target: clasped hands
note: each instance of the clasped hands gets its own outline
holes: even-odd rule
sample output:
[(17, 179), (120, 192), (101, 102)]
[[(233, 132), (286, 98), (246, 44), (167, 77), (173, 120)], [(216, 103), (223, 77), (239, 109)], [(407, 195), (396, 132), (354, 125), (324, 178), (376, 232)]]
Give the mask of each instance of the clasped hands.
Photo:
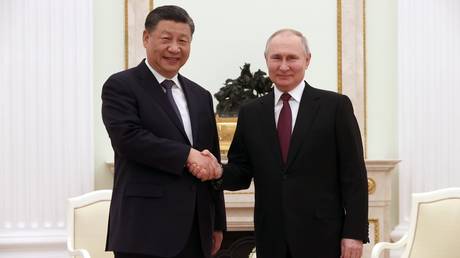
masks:
[(220, 178), (222, 175), (222, 168), (221, 166), (213, 154), (207, 150), (200, 152), (198, 150), (191, 148), (187, 161), (187, 167), (191, 173), (197, 178), (203, 181), (211, 180)]

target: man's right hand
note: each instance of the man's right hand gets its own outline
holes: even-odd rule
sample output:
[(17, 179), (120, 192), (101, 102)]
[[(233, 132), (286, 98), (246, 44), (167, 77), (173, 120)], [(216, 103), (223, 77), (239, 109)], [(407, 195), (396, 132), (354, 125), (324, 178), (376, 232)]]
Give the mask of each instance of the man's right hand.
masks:
[(198, 150), (191, 148), (187, 161), (187, 166), (190, 172), (196, 177), (202, 181), (210, 180), (220, 178), (222, 174), (222, 169), (216, 158), (214, 157), (212, 153), (207, 150), (200, 152)]

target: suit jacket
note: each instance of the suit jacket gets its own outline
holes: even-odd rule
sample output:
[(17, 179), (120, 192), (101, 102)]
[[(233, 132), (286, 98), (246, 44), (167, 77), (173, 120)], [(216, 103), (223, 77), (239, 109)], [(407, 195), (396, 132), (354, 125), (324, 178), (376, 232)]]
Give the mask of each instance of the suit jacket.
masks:
[[(198, 217), (203, 252), (209, 258), (213, 230), (224, 230), (226, 226), (224, 201), (222, 191), (215, 191), (208, 182), (201, 182), (188, 172), (185, 165), (191, 146), (181, 123), (157, 80), (143, 61), (136, 67), (113, 75), (105, 82), (102, 92), (102, 117), (110, 138), (115, 155), (115, 171), (113, 192), (111, 204), (106, 249), (114, 251), (170, 257), (178, 254), (185, 245), (190, 233), (195, 213)], [(213, 109), (212, 98), (209, 92), (180, 74), (178, 77), (186, 97), (192, 127), (193, 147), (199, 150), (208, 149), (219, 159), (219, 149), (217, 131)]]
[(301, 100), (297, 117), (291, 139), (287, 164), (283, 165), (279, 144), (274, 114), (274, 93), (272, 92), (242, 107), (239, 114), (237, 128), (228, 154), (229, 162), (224, 168), (224, 174), (222, 182), (223, 189), (236, 190), (247, 188), (253, 178), (255, 186), (255, 211), (254, 216), (257, 253), (258, 258), (270, 258), (285, 257), (287, 243), (293, 258), (311, 257), (316, 258), (336, 258), (340, 256), (340, 238), (350, 238), (368, 241), (368, 207), (367, 174), (363, 157), (363, 149), (359, 130), (349, 98), (343, 95), (314, 88), (306, 84)]

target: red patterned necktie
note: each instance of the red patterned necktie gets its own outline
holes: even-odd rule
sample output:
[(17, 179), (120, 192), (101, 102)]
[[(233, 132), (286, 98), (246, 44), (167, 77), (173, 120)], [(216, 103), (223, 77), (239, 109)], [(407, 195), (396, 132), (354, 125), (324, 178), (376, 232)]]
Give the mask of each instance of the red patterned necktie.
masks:
[(283, 101), (283, 105), (279, 115), (277, 128), (282, 157), (284, 164), (286, 164), (291, 136), (292, 126), (292, 116), (291, 109), (289, 103), (291, 96), (287, 93), (283, 93), (281, 96), (281, 100)]

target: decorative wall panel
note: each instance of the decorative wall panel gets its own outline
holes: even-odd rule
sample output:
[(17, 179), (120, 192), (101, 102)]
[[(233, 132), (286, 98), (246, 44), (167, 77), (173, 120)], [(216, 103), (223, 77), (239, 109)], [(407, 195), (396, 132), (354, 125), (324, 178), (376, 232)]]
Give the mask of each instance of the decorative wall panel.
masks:
[[(35, 1), (0, 1), (1, 32), (0, 51), (0, 143), (0, 249), (5, 250), (39, 247), (43, 250), (44, 246), (64, 247), (65, 233), (65, 216), (66, 198), (93, 190), (92, 113), (92, 1), (75, 0), (55, 1), (51, 0)], [(14, 257), (13, 253), (8, 253), (1, 251), (0, 257)], [(34, 257), (41, 256), (35, 252)]]

